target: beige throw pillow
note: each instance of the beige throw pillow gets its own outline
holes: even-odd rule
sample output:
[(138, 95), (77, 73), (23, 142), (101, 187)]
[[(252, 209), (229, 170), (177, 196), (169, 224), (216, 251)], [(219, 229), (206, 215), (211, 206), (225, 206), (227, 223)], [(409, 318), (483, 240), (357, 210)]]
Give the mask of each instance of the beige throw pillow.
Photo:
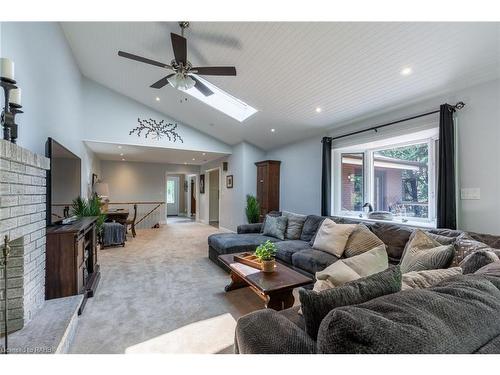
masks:
[(339, 286), (348, 282), (386, 270), (388, 267), (388, 257), (384, 243), (362, 254), (349, 258), (341, 259), (326, 268), (322, 271), (316, 273), (317, 282), (315, 283), (314, 290), (319, 291)]
[(317, 233), (312, 247), (315, 249), (327, 252), (340, 258), (343, 254), (348, 238), (355, 228), (357, 224), (336, 224), (333, 220), (326, 218), (320, 227)]
[(380, 245), (384, 244), (382, 240), (377, 237), (366, 225), (362, 224), (358, 224), (354, 230), (349, 237), (345, 247), (344, 256), (348, 258), (361, 254), (374, 248)]
[(405, 248), (400, 264), (402, 274), (414, 271), (419, 271), (435, 269), (441, 269), (448, 268), (452, 261), (454, 256), (454, 245), (443, 245), (431, 238), (424, 232), (418, 229), (417, 229)]
[(454, 268), (417, 271), (410, 272), (402, 275), (402, 290), (413, 289), (420, 289), (427, 288), (449, 277), (459, 275), (463, 273), (461, 267), (452, 267)]

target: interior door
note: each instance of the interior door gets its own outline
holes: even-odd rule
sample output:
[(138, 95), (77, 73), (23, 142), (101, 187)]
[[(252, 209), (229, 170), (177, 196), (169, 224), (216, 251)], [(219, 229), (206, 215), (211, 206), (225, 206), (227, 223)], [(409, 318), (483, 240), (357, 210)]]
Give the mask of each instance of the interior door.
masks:
[(166, 197), (167, 209), (167, 216), (178, 216), (179, 212), (179, 182), (180, 180), (178, 176), (169, 176), (167, 179)]
[(191, 216), (195, 216), (196, 212), (196, 191), (195, 180), (193, 179), (191, 179)]

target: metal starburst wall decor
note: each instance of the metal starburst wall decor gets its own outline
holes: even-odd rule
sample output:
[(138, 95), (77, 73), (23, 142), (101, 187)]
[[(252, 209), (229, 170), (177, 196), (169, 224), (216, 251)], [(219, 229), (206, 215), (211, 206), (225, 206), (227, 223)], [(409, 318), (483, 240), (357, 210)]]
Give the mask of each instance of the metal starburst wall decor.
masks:
[(183, 140), (176, 130), (178, 126), (177, 124), (169, 123), (165, 123), (165, 120), (157, 121), (150, 118), (142, 120), (138, 117), (138, 126), (133, 129), (129, 133), (129, 135), (136, 134), (140, 137), (143, 133), (145, 138), (149, 138), (150, 135), (154, 139), (158, 140), (166, 136), (169, 141), (175, 142), (179, 141), (183, 144)]

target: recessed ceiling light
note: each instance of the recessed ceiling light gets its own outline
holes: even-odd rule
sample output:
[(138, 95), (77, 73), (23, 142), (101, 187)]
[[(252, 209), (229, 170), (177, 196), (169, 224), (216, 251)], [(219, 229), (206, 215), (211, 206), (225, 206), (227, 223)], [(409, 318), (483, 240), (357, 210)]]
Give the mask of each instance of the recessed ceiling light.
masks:
[(273, 128), (272, 127), (271, 132), (275, 132), (275, 129)]
[(120, 153), (120, 156), (124, 156), (124, 154), (122, 153)]
[(184, 161), (184, 165), (187, 165), (189, 163), (185, 162)]
[(401, 70), (400, 74), (404, 76), (410, 75), (412, 72), (412, 68), (410, 67), (406, 67)]
[(207, 154), (204, 152), (201, 154), (204, 156)]
[(120, 145), (117, 147), (120, 149), (122, 149), (122, 146)]
[(156, 97), (156, 101), (160, 101), (160, 98), (158, 97)]
[(194, 161), (197, 159), (193, 158), (191, 159)]
[(125, 159), (123, 158), (120, 160), (125, 161)]
[(315, 109), (317, 113), (319, 113), (323, 110), (319, 107), (315, 107), (317, 108)]

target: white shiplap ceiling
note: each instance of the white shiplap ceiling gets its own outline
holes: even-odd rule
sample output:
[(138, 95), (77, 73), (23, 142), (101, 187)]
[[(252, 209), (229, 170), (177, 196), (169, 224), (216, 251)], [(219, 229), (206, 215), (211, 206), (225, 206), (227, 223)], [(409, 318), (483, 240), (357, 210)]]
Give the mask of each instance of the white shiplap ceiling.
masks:
[[(61, 24), (83, 75), (180, 121), (230, 144), (246, 140), (264, 149), (268, 149), (320, 133), (327, 129), (369, 114), (458, 88), (500, 77), (500, 23), (303, 23), (193, 22), (185, 34), (188, 40), (188, 59), (195, 65), (233, 65), (237, 67), (238, 77), (206, 77), (209, 81), (256, 108), (259, 112), (241, 123), (191, 97), (180, 103), (187, 96), (168, 86), (158, 91), (148, 86), (165, 75), (166, 70), (117, 57), (117, 50), (123, 50), (167, 63), (173, 58), (169, 32), (180, 33), (176, 22), (123, 22), (83, 23), (77, 22)], [(399, 75), (403, 67), (411, 67), (414, 72), (408, 76)], [(315, 111), (316, 107), (322, 107), (320, 114)]]

